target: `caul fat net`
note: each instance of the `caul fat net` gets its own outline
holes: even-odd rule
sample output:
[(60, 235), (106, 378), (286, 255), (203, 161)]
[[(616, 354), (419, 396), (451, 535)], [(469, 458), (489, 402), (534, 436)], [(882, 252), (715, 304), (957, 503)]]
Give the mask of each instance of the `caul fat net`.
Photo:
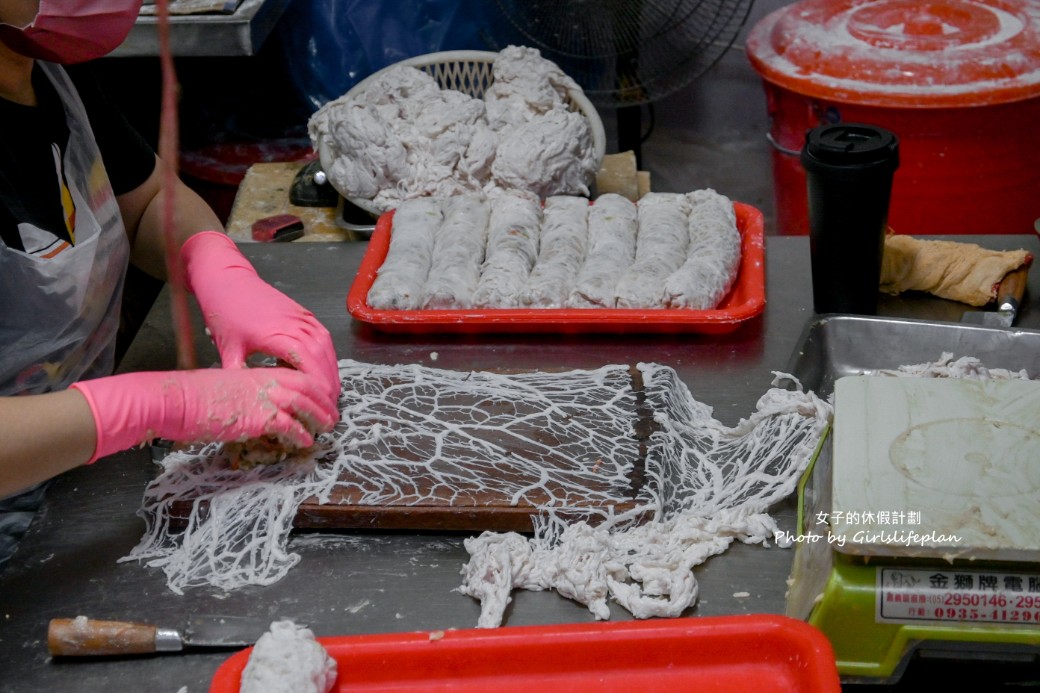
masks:
[(598, 618), (607, 618), (606, 599), (613, 599), (637, 616), (676, 615), (696, 600), (696, 583), (690, 570), (734, 541), (766, 544), (777, 531), (768, 507), (792, 492), (830, 417), (830, 406), (812, 393), (779, 386), (780, 375), (749, 417), (730, 428), (714, 419), (711, 408), (696, 400), (672, 368), (657, 364), (609, 365), (593, 370), (507, 373), (450, 371), (415, 365), (386, 366), (342, 360), (341, 420), (303, 459), (234, 471), (221, 444), (168, 454), (160, 475), (147, 487), (140, 513), (147, 523), (144, 537), (124, 560), (142, 560), (165, 571), (168, 587), (178, 594), (191, 587), (210, 586), (225, 590), (277, 582), (301, 560), (288, 546), (293, 520), (301, 503), (349, 502), (356, 505), (467, 506), (492, 496), (502, 504), (534, 508), (533, 535), (488, 532), (465, 541), (472, 560), (463, 568), (462, 592), (482, 601), (481, 626), (498, 626), (512, 589), (552, 589), (588, 605)]

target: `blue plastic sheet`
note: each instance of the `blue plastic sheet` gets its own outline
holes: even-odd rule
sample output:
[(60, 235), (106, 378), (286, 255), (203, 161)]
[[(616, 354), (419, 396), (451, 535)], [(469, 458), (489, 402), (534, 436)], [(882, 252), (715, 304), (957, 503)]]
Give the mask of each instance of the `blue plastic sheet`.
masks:
[(447, 50), (489, 50), (488, 45), (481, 39), (483, 19), (488, 2), (479, 0), (297, 0), (290, 4), (278, 25), (277, 32), (289, 73), (300, 93), (314, 110), (327, 102), (340, 96), (371, 73), (409, 57)]

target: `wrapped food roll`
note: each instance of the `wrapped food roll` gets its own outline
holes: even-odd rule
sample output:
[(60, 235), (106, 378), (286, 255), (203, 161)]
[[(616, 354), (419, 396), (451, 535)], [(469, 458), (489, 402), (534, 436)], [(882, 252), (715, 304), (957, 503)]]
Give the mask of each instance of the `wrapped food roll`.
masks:
[(688, 227), (689, 203), (685, 195), (677, 193), (649, 193), (638, 200), (638, 233), (636, 243), (635, 261), (622, 276), (616, 288), (616, 299), (618, 308), (664, 308), (664, 284), (667, 277), (680, 268), (686, 259), (690, 238)]
[(615, 288), (619, 279), (635, 259), (636, 238), (638, 229), (638, 216), (636, 204), (621, 195), (610, 193), (598, 197), (588, 212), (589, 237), (586, 258), (567, 302), (568, 307), (594, 307), (615, 308)]
[(485, 257), (490, 209), (488, 202), (480, 195), (461, 195), (445, 199), (443, 206), (444, 217), (434, 240), (432, 262), (426, 286), (423, 309), (463, 309), (471, 307)]
[(520, 294), (524, 287), (537, 257), (541, 222), (541, 205), (537, 197), (529, 194), (506, 192), (491, 197), (489, 225), (485, 260), (473, 299), (473, 306), (489, 308), (512, 308), (518, 306)]
[(386, 258), (380, 268), (367, 296), (368, 305), (377, 309), (417, 309), (423, 304), (424, 289), (431, 266), (435, 234), (442, 221), (443, 215), (440, 201), (433, 198), (418, 198), (404, 201), (397, 208), (392, 219), (391, 236)]
[(741, 239), (732, 202), (727, 197), (709, 189), (691, 192), (687, 196), (690, 203), (689, 224), (690, 242), (686, 262), (664, 281), (665, 307), (705, 310), (716, 308), (732, 287), (738, 271), (741, 253)]
[(539, 253), (536, 263), (521, 294), (520, 303), (526, 306), (549, 308), (560, 308), (564, 307), (585, 256), (588, 238), (588, 218), (589, 202), (586, 198), (575, 196), (555, 196), (545, 199)]
[(997, 288), (1007, 274), (1032, 262), (1032, 255), (1024, 249), (1001, 251), (986, 249), (973, 243), (915, 238), (903, 235), (888, 235), (885, 241), (879, 290), (893, 295), (912, 290), (927, 292), (939, 297), (976, 306), (984, 306), (996, 298)]

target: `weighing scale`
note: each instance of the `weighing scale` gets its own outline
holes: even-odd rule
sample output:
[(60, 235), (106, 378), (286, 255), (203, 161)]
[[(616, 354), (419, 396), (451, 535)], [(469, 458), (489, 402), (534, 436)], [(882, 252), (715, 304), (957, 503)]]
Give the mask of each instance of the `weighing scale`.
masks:
[(835, 380), (833, 421), (799, 487), (798, 533), (788, 538), (797, 542), (786, 613), (818, 627), (830, 638), (843, 682), (889, 683), (898, 680), (912, 656), (1023, 662), (1040, 659), (1040, 382), (1028, 380), (980, 380), (908, 377), (850, 376)]

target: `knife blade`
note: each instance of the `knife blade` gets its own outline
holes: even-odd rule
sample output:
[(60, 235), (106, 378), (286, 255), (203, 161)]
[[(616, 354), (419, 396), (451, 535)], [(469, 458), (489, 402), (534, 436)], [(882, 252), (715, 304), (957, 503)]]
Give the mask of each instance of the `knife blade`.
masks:
[(979, 311), (966, 312), (962, 315), (961, 323), (974, 324), (990, 327), (1007, 328), (1013, 325), (1025, 291), (1028, 275), (1029, 265), (1027, 264), (1007, 274), (999, 285), (996, 300), (996, 309)]
[(73, 619), (51, 619), (48, 630), (48, 648), (51, 656), (92, 656), (148, 654), (181, 652), (193, 648), (242, 648), (254, 644), (270, 627), (270, 619), (230, 616), (193, 616), (181, 629), (165, 628), (146, 623), (89, 619), (83, 615)]

